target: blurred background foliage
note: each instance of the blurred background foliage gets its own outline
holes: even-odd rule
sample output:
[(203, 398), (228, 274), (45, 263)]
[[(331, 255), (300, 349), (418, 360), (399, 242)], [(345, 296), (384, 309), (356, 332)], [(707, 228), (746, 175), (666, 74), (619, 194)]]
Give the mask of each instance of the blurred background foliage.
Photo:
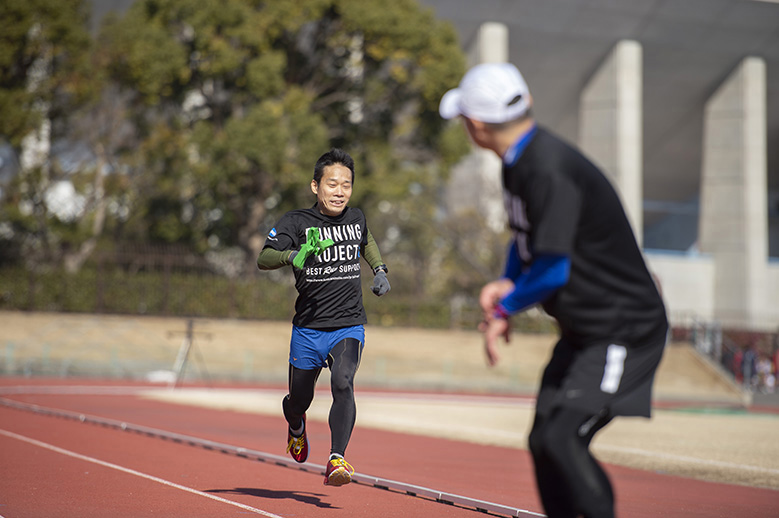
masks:
[(472, 312), (480, 285), (500, 272), (505, 236), (489, 230), (480, 214), (448, 210), (443, 201), (449, 171), (471, 148), (459, 124), (445, 123), (437, 113), (438, 100), (460, 79), (466, 63), (453, 28), (411, 0), (136, 0), (124, 14), (111, 14), (90, 29), (90, 3), (83, 0), (4, 0), (0, 5), (0, 143), (11, 152), (17, 171), (0, 179), (0, 308), (9, 309), (289, 318), (294, 294), (290, 271), (258, 273), (255, 262), (269, 230), (285, 211), (314, 203), (309, 187), (316, 158), (331, 147), (342, 147), (355, 158), (357, 175), (351, 205), (362, 208), (389, 268), (394, 292), (378, 305), (368, 296), (365, 303), (382, 324), (454, 325), (464, 309)]

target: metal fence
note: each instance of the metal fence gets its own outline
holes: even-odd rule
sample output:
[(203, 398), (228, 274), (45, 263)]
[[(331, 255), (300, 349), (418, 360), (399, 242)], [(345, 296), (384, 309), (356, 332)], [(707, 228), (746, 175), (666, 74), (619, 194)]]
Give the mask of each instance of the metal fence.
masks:
[(676, 328), (676, 338), (691, 342), (697, 351), (709, 359), (735, 383), (748, 392), (774, 393), (776, 378), (779, 373), (779, 332), (771, 333), (729, 329), (724, 329), (719, 322), (690, 317), (689, 325)]

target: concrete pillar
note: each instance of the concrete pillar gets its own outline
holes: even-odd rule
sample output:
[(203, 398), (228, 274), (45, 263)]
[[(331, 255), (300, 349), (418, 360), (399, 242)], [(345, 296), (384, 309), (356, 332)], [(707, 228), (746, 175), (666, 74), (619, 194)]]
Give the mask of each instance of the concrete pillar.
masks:
[[(505, 228), (506, 219), (502, 196), (501, 161), (492, 151), (485, 150), (474, 145), (472, 153), (453, 169), (447, 191), (447, 202), (450, 209), (455, 212), (475, 208), (484, 218), (489, 228), (497, 233)], [(508, 62), (508, 40), (509, 34), (507, 26), (501, 23), (489, 22), (482, 24), (472, 45), (467, 49), (468, 67), (483, 63)], [(481, 188), (474, 192), (473, 176), (479, 176)]]
[(699, 229), (699, 245), (701, 252), (713, 254), (715, 262), (714, 315), (726, 326), (760, 327), (766, 325), (768, 296), (777, 296), (779, 286), (767, 286), (767, 168), (766, 127), (766, 64), (761, 58), (750, 57), (743, 60), (706, 103), (704, 114), (701, 202)]
[(586, 155), (604, 170), (619, 193), (639, 244), (643, 243), (642, 135), (642, 47), (637, 41), (623, 40), (618, 43), (587, 84), (580, 97), (580, 121), (579, 144)]
[(481, 25), (478, 31), (475, 39), (468, 51), (468, 66), (472, 66), (483, 63), (500, 63), (509, 61), (508, 50), (509, 34), (507, 26), (501, 23), (493, 22), (486, 22)]

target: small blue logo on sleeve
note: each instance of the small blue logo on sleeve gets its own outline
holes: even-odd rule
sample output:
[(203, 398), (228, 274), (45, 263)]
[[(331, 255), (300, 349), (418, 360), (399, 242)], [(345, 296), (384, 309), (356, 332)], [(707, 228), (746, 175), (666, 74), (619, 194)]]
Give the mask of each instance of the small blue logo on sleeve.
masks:
[(271, 229), (271, 230), (269, 234), (269, 237), (274, 238), (276, 236), (277, 232), (275, 228)]

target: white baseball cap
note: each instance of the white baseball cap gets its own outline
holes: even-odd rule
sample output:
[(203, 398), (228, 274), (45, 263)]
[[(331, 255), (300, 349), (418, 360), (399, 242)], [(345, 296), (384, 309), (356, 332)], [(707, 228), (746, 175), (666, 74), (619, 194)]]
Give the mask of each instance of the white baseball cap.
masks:
[(445, 119), (451, 119), (461, 115), (487, 123), (501, 123), (517, 119), (526, 114), (530, 107), (529, 89), (519, 70), (512, 63), (485, 63), (474, 66), (465, 74), (457, 88), (448, 91), (441, 100), (438, 113)]

